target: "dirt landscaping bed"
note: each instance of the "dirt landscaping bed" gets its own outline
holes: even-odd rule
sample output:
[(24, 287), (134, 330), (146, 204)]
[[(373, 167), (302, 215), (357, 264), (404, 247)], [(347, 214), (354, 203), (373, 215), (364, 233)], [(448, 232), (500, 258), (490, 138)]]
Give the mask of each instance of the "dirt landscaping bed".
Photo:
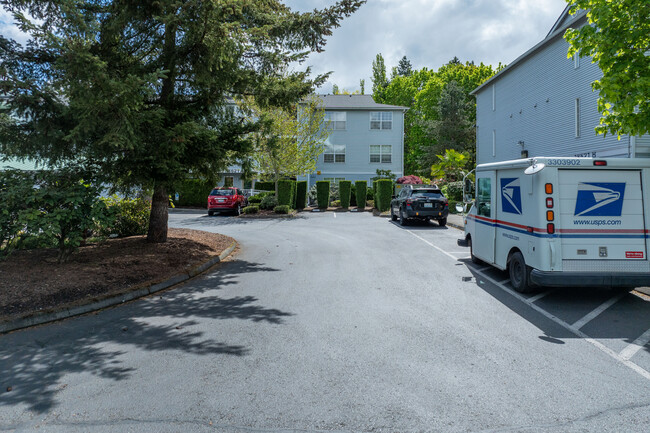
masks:
[(234, 242), (232, 238), (218, 234), (186, 229), (169, 229), (168, 242), (161, 244), (148, 243), (144, 236), (113, 239), (80, 248), (67, 263), (57, 264), (56, 260), (57, 250), (26, 250), (18, 251), (0, 264), (0, 322), (38, 312), (53, 310), (66, 306), (79, 305), (123, 293), (146, 284), (163, 281), (199, 265), (220, 254)]

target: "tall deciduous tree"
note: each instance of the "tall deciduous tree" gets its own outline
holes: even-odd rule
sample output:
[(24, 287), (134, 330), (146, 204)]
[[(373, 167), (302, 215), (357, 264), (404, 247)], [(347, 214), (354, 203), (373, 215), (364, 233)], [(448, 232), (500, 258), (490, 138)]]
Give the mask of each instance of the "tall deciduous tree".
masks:
[(603, 72), (602, 78), (593, 82), (592, 86), (593, 90), (599, 91), (598, 109), (602, 114), (600, 125), (595, 128), (599, 134), (619, 134), (642, 135), (650, 132), (650, 2), (646, 0), (627, 0), (621, 1), (599, 0), (567, 0), (571, 6), (570, 13), (574, 14), (580, 10), (586, 10), (589, 24), (577, 29), (568, 29), (564, 36), (570, 44), (568, 55), (591, 56)]
[(0, 36), (0, 61), (1, 91), (9, 97), (7, 103), (13, 116), (5, 116), (0, 123), (0, 153), (28, 157), (54, 164), (69, 161), (98, 163), (107, 181), (152, 187), (153, 193), (148, 240), (163, 243), (167, 236), (168, 191), (189, 173), (211, 175), (225, 166), (228, 153), (245, 151), (251, 146), (247, 138), (257, 127), (257, 122), (246, 122), (226, 109), (230, 96), (252, 95), (260, 106), (290, 106), (326, 80), (326, 75), (309, 78), (310, 70), (289, 72), (286, 65), (304, 60), (309, 53), (322, 51), (327, 37), (343, 18), (355, 12), (366, 0), (340, 0), (332, 7), (307, 13), (293, 12), (279, 0), (207, 0), (203, 1), (153, 0), (132, 1), (122, 0), (2, 0), (2, 6), (14, 15), (22, 31), (29, 34), (31, 42), (23, 46)]
[(381, 96), (382, 91), (388, 84), (386, 73), (386, 69), (383, 57), (380, 53), (376, 55), (376, 59), (373, 61), (372, 66), (373, 96), (376, 102), (380, 102)]
[(412, 67), (411, 62), (406, 58), (408, 57), (404, 56), (403, 57), (399, 62), (397, 68), (397, 75), (406, 77), (411, 75), (412, 71)]
[(323, 153), (326, 140), (332, 131), (327, 123), (321, 100), (313, 96), (306, 99), (292, 109), (270, 108), (261, 108), (254, 104), (249, 105), (250, 113), (253, 119), (260, 119), (263, 127), (254, 134), (254, 150), (253, 154), (254, 170), (264, 177), (276, 183), (280, 178), (305, 175), (315, 170), (318, 157)]

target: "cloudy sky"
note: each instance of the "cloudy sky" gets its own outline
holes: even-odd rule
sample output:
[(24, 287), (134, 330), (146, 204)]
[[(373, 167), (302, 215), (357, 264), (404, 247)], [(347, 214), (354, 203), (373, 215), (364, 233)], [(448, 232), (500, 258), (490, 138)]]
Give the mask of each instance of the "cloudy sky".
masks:
[[(509, 63), (544, 38), (566, 6), (566, 0), (369, 0), (357, 12), (343, 22), (329, 39), (324, 53), (312, 54), (306, 65), (311, 65), (314, 73), (333, 72), (328, 83), (319, 89), (319, 93), (330, 93), (332, 83), (351, 91), (359, 89), (359, 79), (365, 79), (367, 93), (371, 87), (372, 63), (377, 53), (383, 54), (389, 76), (391, 66), (395, 66), (405, 54), (416, 70), (425, 67), (436, 70), (455, 56), (461, 60), (494, 65)], [(286, 0), (286, 4), (296, 10), (307, 11), (332, 5), (335, 0)]]
[[(566, 6), (565, 0), (369, 0), (357, 12), (343, 22), (330, 38), (323, 53), (312, 54), (304, 66), (310, 65), (315, 74), (333, 71), (329, 81), (317, 92), (330, 94), (333, 82), (343, 89), (353, 91), (359, 89), (359, 79), (365, 79), (367, 93), (371, 88), (372, 63), (377, 53), (381, 53), (384, 57), (388, 73), (405, 54), (415, 69), (425, 67), (435, 70), (456, 56), (462, 61), (481, 62), (495, 66), (500, 62), (507, 64), (544, 38)], [(332, 5), (336, 0), (284, 0), (294, 10), (307, 11)], [(3, 36), (20, 40), (25, 40), (12, 23), (11, 17), (0, 8), (0, 32)]]

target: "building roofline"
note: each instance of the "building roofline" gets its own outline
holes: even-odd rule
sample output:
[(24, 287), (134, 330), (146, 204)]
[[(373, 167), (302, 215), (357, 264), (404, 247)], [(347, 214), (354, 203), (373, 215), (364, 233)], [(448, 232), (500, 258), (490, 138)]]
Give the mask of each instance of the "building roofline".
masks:
[[(541, 49), (557, 38), (559, 36), (563, 34), (566, 29), (581, 21), (586, 21), (586, 11), (580, 11), (574, 18), (568, 21), (562, 26), (558, 28), (537, 44), (521, 55), (503, 69), (482, 84), (472, 91), (471, 90), (470, 95), (475, 95), (483, 89), (483, 88), (499, 79), (508, 72), (513, 69), (533, 54)], [(563, 13), (554, 26), (554, 29), (564, 17), (566, 13)]]

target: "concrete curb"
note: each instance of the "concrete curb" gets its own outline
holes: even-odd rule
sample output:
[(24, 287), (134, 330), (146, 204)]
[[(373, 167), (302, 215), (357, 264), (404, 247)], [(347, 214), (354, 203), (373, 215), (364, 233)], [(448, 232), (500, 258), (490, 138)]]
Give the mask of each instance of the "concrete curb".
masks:
[(58, 311), (43, 313), (36, 313), (30, 316), (7, 322), (0, 323), (0, 334), (20, 329), (43, 324), (85, 314), (125, 303), (169, 288), (199, 275), (218, 263), (222, 261), (232, 253), (237, 246), (237, 242), (233, 242), (230, 246), (219, 255), (202, 264), (191, 269), (186, 273), (179, 274), (159, 283), (146, 285), (131, 291), (87, 304), (68, 308), (64, 308)]

